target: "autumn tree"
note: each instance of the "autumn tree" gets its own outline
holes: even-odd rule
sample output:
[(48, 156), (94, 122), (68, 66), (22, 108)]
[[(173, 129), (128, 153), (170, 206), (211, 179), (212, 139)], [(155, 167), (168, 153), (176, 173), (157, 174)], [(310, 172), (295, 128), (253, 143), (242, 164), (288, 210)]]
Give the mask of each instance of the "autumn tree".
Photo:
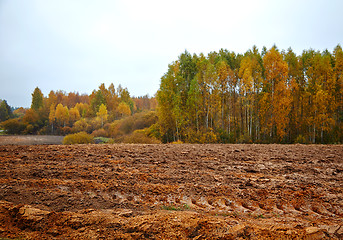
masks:
[(117, 110), (121, 117), (123, 117), (131, 115), (131, 112), (130, 107), (127, 103), (123, 102), (121, 102), (118, 106)]
[(178, 137), (178, 132), (177, 125), (176, 114), (175, 110), (177, 101), (176, 100), (177, 96), (176, 95), (176, 87), (177, 83), (176, 79), (178, 75), (179, 67), (179, 62), (175, 62), (169, 65), (167, 73), (162, 76), (161, 81), (160, 88), (157, 93), (157, 100), (159, 103), (158, 111), (159, 119), (160, 131), (164, 142), (176, 141)]
[(306, 128), (305, 123), (305, 108), (306, 102), (305, 100), (306, 96), (305, 92), (306, 88), (306, 82), (302, 72), (301, 61), (300, 57), (297, 57), (290, 47), (285, 54), (284, 52), (284, 59), (288, 66), (288, 77), (287, 81), (291, 92), (291, 97), (290, 101), (291, 101), (289, 117), (289, 125), (287, 126), (288, 132), (288, 142), (294, 142), (296, 138), (300, 137), (304, 137), (302, 134)]
[(91, 107), (93, 111), (94, 114), (97, 113), (101, 104), (105, 104), (106, 106), (106, 100), (103, 91), (101, 91), (100, 89), (96, 91), (94, 90), (91, 95)]
[(335, 113), (334, 118), (336, 122), (335, 127), (335, 131), (334, 135), (338, 136), (337, 137), (337, 141), (342, 142), (343, 142), (343, 53), (341, 45), (337, 45), (334, 50), (333, 54), (334, 64), (333, 72), (336, 85), (335, 90), (335, 95), (336, 109)]
[(55, 111), (55, 117), (57, 121), (60, 125), (61, 126), (65, 127), (69, 120), (69, 111), (67, 107), (68, 106), (63, 106), (62, 104), (58, 104)]
[(221, 123), (221, 127), (224, 131), (226, 129), (224, 116), (226, 116), (225, 111), (225, 107), (227, 103), (227, 99), (228, 87), (229, 86), (228, 81), (228, 77), (231, 70), (228, 65), (223, 59), (216, 64), (216, 69), (218, 77), (219, 99), (220, 97), (220, 113)]
[(307, 98), (309, 103), (307, 113), (307, 121), (311, 130), (309, 133), (309, 138), (313, 143), (317, 142), (318, 137), (320, 139), (320, 143), (324, 141), (324, 134), (328, 134), (334, 123), (333, 115), (337, 106), (334, 95), (335, 91), (335, 80), (331, 63), (331, 54), (326, 53), (322, 54), (319, 52), (312, 52), (311, 58), (309, 60), (310, 64), (306, 72), (306, 77), (308, 80)]
[(55, 109), (54, 104), (52, 104), (50, 105), (49, 118), (49, 122), (51, 126), (51, 133), (54, 133), (54, 125), (56, 118), (55, 113)]
[(106, 123), (108, 116), (107, 107), (103, 104), (101, 104), (99, 108), (99, 112), (98, 110), (97, 115), (101, 120), (101, 125), (103, 129), (104, 123), (105, 121)]
[(243, 118), (242, 120), (243, 126), (242, 126), (244, 134), (247, 134), (250, 139), (252, 139), (254, 134), (256, 140), (260, 139), (259, 138), (260, 121), (259, 118), (259, 106), (258, 101), (261, 90), (262, 84), (262, 74), (261, 57), (256, 47), (254, 45), (253, 49), (248, 51), (243, 58), (241, 62), (239, 71), (238, 75), (240, 79), (240, 89), (242, 108), (243, 112), (242, 113)]
[(133, 101), (127, 88), (123, 88), (119, 83), (118, 89), (117, 87), (117, 91), (119, 98), (119, 102), (122, 103), (126, 103), (129, 107), (132, 114), (135, 110), (135, 106)]
[(286, 51), (279, 51), (275, 45), (270, 49), (263, 47), (260, 53), (255, 45), (243, 55), (223, 49), (205, 54), (191, 54), (186, 51), (180, 54), (176, 60), (168, 65), (167, 71), (161, 78), (160, 87), (155, 97), (131, 97), (128, 89), (119, 85), (116, 89), (113, 83), (107, 88), (103, 83), (89, 95), (76, 92), (52, 91), (45, 98), (38, 86), (32, 94), (31, 109), (18, 109), (14, 112), (17, 119), (11, 120), (11, 109), (5, 101), (0, 101), (0, 121), (6, 120), (2, 125), (10, 132), (31, 134), (60, 133), (83, 131), (97, 135), (101, 135), (99, 130), (111, 132), (111, 137), (131, 133), (135, 126), (147, 126), (142, 119), (136, 122), (139, 112), (156, 109), (158, 120), (147, 132), (151, 132), (163, 142), (177, 141), (202, 143), (207, 142), (233, 143), (268, 142), (296, 142), (329, 143), (343, 142), (343, 52), (339, 44), (332, 53), (328, 51), (305, 50), (299, 56), (290, 48)]
[(75, 105), (75, 107), (69, 109), (69, 122), (72, 124), (80, 119), (80, 117), (81, 117), (78, 109)]
[(51, 90), (48, 95), (47, 104), (49, 107), (49, 109), (52, 105), (55, 108), (58, 103), (57, 102), (57, 96), (54, 91)]
[(86, 132), (88, 130), (89, 126), (89, 125), (85, 119), (83, 118), (81, 118), (81, 119), (75, 122), (73, 126), (73, 131), (76, 132), (82, 132), (82, 131)]
[(28, 109), (23, 117), (23, 123), (26, 125), (25, 134), (32, 134), (36, 132), (42, 125), (42, 122), (40, 121), (40, 117), (38, 113), (34, 110), (32, 109)]
[(108, 88), (106, 96), (105, 95), (108, 111), (112, 112), (116, 112), (115, 111), (118, 106), (119, 102), (119, 98), (117, 94), (116, 90), (113, 83), (112, 82)]
[(279, 51), (274, 47), (267, 52), (263, 58), (263, 64), (265, 71), (265, 77), (263, 81), (263, 86), (261, 102), (260, 101), (261, 109), (261, 118), (263, 127), (262, 131), (266, 134), (268, 134), (271, 139), (275, 136), (277, 139), (277, 141), (281, 141), (286, 133), (286, 127), (288, 124), (288, 116), (290, 109), (290, 93), (289, 88), (287, 83), (288, 71), (288, 66)]
[(88, 104), (82, 103), (78, 103), (75, 105), (75, 109), (76, 107), (81, 117), (86, 117), (87, 113), (89, 112), (90, 106)]
[(27, 110), (28, 109), (26, 109), (22, 107), (18, 108), (13, 111), (13, 117), (18, 118), (22, 118), (25, 114)]

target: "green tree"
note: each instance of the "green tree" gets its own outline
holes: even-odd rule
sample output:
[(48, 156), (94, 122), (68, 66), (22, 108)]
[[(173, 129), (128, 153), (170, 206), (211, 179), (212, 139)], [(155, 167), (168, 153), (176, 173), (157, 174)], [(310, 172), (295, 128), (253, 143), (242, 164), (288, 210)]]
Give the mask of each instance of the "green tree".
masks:
[(94, 90), (91, 95), (91, 108), (93, 111), (94, 116), (98, 111), (101, 104), (105, 104), (106, 106), (106, 101), (104, 93), (100, 89), (96, 91)]
[[(119, 84), (117, 91), (119, 96), (119, 100), (121, 104), (122, 102), (127, 104), (129, 106), (131, 113), (134, 113), (135, 109), (135, 105), (133, 101), (127, 88), (122, 88), (121, 84), (120, 86)], [(119, 107), (120, 104), (117, 106)]]
[(43, 95), (41, 91), (37, 86), (32, 94), (32, 100), (31, 109), (35, 110), (37, 113), (39, 109), (43, 108)]
[(8, 105), (6, 100), (1, 101), (0, 99), (1, 103), (0, 104), (0, 122), (7, 120), (13, 117), (13, 115), (11, 107)]
[(334, 58), (334, 76), (336, 84), (335, 91), (335, 101), (337, 105), (335, 117), (336, 123), (336, 127), (335, 128), (338, 142), (343, 142), (343, 53), (341, 45), (337, 45), (334, 50), (333, 54)]
[(229, 77), (231, 71), (232, 71), (229, 66), (225, 60), (220, 60), (216, 65), (216, 69), (218, 76), (218, 80), (220, 99), (220, 105), (221, 123), (221, 127), (223, 130), (226, 129), (226, 125), (225, 116), (227, 115), (225, 109), (226, 111), (226, 107), (228, 100), (227, 95), (228, 97)]
[(162, 137), (162, 142), (167, 142), (176, 141), (178, 137), (178, 130), (177, 125), (176, 114), (175, 110), (177, 101), (176, 102), (177, 94), (176, 96), (177, 86), (177, 80), (179, 69), (179, 63), (176, 61), (169, 65), (167, 73), (162, 76), (161, 81), (160, 88), (157, 93), (157, 99), (159, 104), (158, 107), (158, 111), (160, 130)]

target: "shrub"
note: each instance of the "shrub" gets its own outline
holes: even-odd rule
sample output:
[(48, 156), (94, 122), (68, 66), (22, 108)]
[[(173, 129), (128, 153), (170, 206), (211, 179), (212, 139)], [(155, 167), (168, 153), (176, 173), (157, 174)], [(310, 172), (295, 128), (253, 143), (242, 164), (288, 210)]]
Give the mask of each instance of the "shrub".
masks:
[(120, 124), (120, 120), (117, 120), (113, 122), (113, 124), (112, 122), (108, 128), (109, 136), (112, 137), (117, 137), (121, 135), (123, 135), (121, 131), (119, 130)]
[(92, 136), (95, 137), (107, 137), (108, 135), (108, 133), (103, 129), (97, 129), (99, 130), (95, 130), (92, 132)]
[(83, 118), (81, 118), (81, 119), (75, 122), (73, 126), (73, 131), (76, 132), (86, 131), (89, 126), (89, 125), (85, 119)]
[(132, 132), (133, 131), (133, 127), (134, 121), (132, 117), (127, 117), (129, 118), (122, 119), (120, 122), (119, 126), (119, 130), (125, 134), (128, 134)]
[(1, 123), (1, 124), (3, 128), (6, 132), (8, 134), (21, 134), (26, 128), (28, 126), (17, 119), (10, 119)]
[(132, 118), (134, 121), (134, 123), (132, 129), (135, 130), (147, 128), (154, 124), (158, 121), (158, 118), (155, 112), (153, 111), (148, 111), (150, 112), (145, 112), (137, 113), (132, 116)]
[(35, 128), (32, 124), (28, 124), (25, 129), (24, 134), (33, 134), (33, 133), (35, 129)]
[(249, 135), (248, 134), (244, 134), (240, 136), (238, 140), (238, 143), (242, 143), (247, 144), (252, 143), (252, 141)]
[(201, 137), (200, 141), (202, 142), (200, 143), (216, 143), (218, 141), (217, 138), (216, 134), (210, 129), (210, 131), (205, 132)]
[(307, 143), (306, 138), (302, 135), (300, 133), (300, 136), (299, 134), (295, 140), (295, 143), (303, 144)]
[(93, 143), (93, 137), (85, 132), (78, 132), (80, 133), (71, 134), (66, 136), (63, 140), (63, 144), (86, 144)]
[(124, 142), (127, 143), (135, 143), (152, 144), (157, 144), (161, 143), (158, 139), (151, 137), (147, 136), (147, 135), (145, 132), (145, 130), (137, 130), (128, 136), (124, 138)]
[(60, 127), (60, 132), (62, 135), (66, 135), (72, 133), (72, 129), (70, 127), (66, 126), (61, 128)]
[(148, 128), (148, 136), (153, 137), (157, 139), (161, 139), (160, 126), (158, 123), (156, 123), (152, 125)]
[(100, 118), (98, 117), (94, 117), (96, 118), (91, 119), (87, 127), (87, 132), (91, 133), (92, 132), (97, 129), (100, 129), (102, 127), (102, 123)]
[(113, 139), (104, 137), (95, 137), (94, 139), (94, 143), (97, 144), (103, 144), (110, 143), (114, 143)]

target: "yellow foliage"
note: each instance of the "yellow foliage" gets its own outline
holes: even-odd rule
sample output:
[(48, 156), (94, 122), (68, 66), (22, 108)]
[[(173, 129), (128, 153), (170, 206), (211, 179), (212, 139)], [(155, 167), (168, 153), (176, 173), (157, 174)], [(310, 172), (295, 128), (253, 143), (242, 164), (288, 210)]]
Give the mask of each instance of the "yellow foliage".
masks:
[(118, 106), (117, 110), (119, 114), (123, 117), (131, 115), (131, 111), (129, 105), (127, 103), (123, 102), (121, 102)]
[(65, 136), (63, 140), (63, 144), (69, 145), (70, 144), (86, 144), (93, 143), (93, 137), (85, 132), (80, 132), (78, 133), (72, 134)]
[(80, 115), (79, 111), (75, 106), (73, 109), (72, 107), (69, 111), (69, 118), (70, 122), (74, 123), (75, 122), (79, 120), (80, 119)]
[(83, 118), (81, 118), (81, 119), (75, 122), (73, 126), (73, 131), (76, 132), (86, 131), (89, 126), (89, 125), (85, 119)]
[(127, 143), (132, 143), (139, 144), (137, 143), (144, 144), (157, 144), (161, 143), (159, 140), (153, 137), (148, 137), (145, 131), (146, 130), (136, 130), (130, 135), (124, 138), (124, 142)]

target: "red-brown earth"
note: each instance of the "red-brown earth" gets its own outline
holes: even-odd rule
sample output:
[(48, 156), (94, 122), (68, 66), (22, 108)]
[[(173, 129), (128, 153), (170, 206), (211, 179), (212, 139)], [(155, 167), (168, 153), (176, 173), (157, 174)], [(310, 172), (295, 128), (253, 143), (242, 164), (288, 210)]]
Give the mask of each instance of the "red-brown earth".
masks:
[(0, 238), (21, 239), (343, 239), (343, 145), (143, 145), (115, 144), (113, 145), (36, 145), (26, 146), (4, 145), (0, 146)]

